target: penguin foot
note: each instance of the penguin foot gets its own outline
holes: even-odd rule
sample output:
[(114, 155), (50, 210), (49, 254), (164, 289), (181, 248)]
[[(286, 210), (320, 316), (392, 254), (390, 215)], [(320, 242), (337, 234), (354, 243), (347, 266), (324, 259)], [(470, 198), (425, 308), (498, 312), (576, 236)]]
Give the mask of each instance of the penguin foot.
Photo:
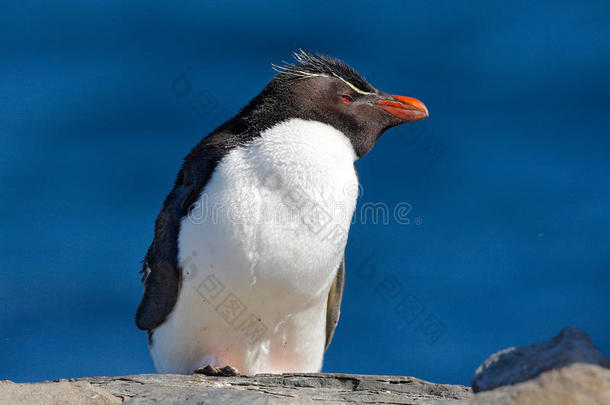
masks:
[(209, 365), (204, 366), (206, 367), (199, 368), (194, 371), (194, 374), (203, 374), (207, 376), (223, 376), (227, 377), (232, 376), (239, 376), (240, 374), (238, 370), (234, 367), (228, 365), (223, 367), (217, 367)]

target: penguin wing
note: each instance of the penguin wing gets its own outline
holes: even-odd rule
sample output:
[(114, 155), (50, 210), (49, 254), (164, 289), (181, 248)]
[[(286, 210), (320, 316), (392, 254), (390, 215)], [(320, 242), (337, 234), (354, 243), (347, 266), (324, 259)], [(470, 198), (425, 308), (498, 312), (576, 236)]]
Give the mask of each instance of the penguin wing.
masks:
[(143, 330), (151, 331), (163, 323), (176, 304), (181, 284), (181, 271), (178, 261), (178, 241), (181, 220), (188, 214), (190, 208), (197, 200), (204, 189), (218, 163), (222, 158), (237, 142), (230, 132), (221, 131), (212, 134), (202, 140), (187, 156), (177, 177), (171, 192), (166, 198), (155, 223), (155, 231), (153, 241), (146, 255), (142, 270), (145, 289), (143, 297), (136, 313), (136, 326)]
[(340, 315), (340, 309), (345, 279), (345, 259), (344, 256), (338, 269), (337, 274), (334, 280), (328, 295), (326, 323), (326, 337), (325, 350), (328, 348), (332, 340)]
[(180, 269), (178, 263), (178, 238), (181, 219), (188, 213), (188, 209), (195, 200), (198, 194), (192, 184), (187, 186), (178, 180), (182, 177), (183, 170), (181, 170), (173, 190), (166, 198), (155, 223), (155, 232), (153, 241), (145, 257), (142, 270), (145, 289), (143, 297), (136, 313), (136, 324), (139, 329), (150, 331), (164, 322), (176, 303), (181, 283)]

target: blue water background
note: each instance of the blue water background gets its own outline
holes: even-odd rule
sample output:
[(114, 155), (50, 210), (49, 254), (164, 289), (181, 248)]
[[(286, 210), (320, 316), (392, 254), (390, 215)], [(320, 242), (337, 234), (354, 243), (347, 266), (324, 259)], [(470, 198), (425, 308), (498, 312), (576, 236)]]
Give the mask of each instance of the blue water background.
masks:
[[(411, 375), (439, 382), (469, 384), (474, 369), (490, 354), (502, 348), (545, 340), (568, 324), (584, 329), (606, 354), (610, 354), (610, 10), (608, 1), (414, 2), (223, 1), (129, 2), (3, 1), (0, 12), (0, 380), (30, 381), (90, 375), (118, 375), (153, 371), (144, 333), (135, 328), (133, 316), (142, 292), (137, 270), (152, 237), (154, 219), (184, 156), (216, 124), (215, 117), (193, 108), (193, 100), (203, 91), (219, 111), (234, 113), (257, 93), (274, 74), (269, 63), (285, 61), (299, 46), (345, 59), (384, 91), (421, 98), (431, 110), (429, 120), (387, 131), (370, 155), (357, 163), (363, 191), (359, 204), (381, 202), (392, 208), (409, 203), (408, 223), (359, 221), (352, 226), (347, 252), (347, 279), (341, 321), (325, 360), (324, 371)], [(181, 97), (171, 89), (174, 78), (186, 71), (193, 88)]]

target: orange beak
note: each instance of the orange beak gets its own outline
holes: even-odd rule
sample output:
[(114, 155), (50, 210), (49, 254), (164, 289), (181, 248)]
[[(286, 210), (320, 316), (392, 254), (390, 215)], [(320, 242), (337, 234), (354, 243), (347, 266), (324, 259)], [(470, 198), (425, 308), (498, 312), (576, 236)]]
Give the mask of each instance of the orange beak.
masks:
[(404, 122), (413, 121), (428, 117), (429, 113), (425, 105), (420, 101), (414, 98), (396, 95), (391, 95), (393, 99), (383, 99), (375, 101), (375, 105)]

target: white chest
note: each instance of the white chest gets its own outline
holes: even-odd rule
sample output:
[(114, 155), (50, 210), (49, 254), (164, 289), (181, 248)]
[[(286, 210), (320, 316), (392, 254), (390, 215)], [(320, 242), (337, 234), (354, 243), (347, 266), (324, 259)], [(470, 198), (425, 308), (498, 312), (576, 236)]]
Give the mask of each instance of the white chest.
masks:
[[(180, 261), (196, 253), (202, 265), (221, 273), (220, 277), (237, 289), (252, 291), (256, 283), (262, 283), (266, 290), (276, 297), (278, 293), (293, 297), (310, 297), (331, 283), (344, 251), (350, 224), (356, 201), (357, 179), (353, 165), (355, 155), (348, 139), (340, 132), (326, 124), (295, 119), (275, 126), (246, 147), (238, 148), (225, 157), (218, 166), (191, 216), (183, 221), (180, 237)], [(257, 289), (256, 294), (266, 293)]]
[(342, 259), (357, 196), (357, 180), (353, 164), (356, 157), (349, 141), (342, 133), (323, 123), (294, 119), (271, 128), (247, 146), (234, 149), (219, 164), (191, 214), (182, 220), (179, 238), (179, 260), (183, 273), (183, 281), (177, 303), (167, 322), (155, 331), (151, 352), (158, 370), (166, 372), (192, 372), (196, 367), (207, 364), (231, 364), (246, 373), (320, 370), (324, 350), (327, 294)]

